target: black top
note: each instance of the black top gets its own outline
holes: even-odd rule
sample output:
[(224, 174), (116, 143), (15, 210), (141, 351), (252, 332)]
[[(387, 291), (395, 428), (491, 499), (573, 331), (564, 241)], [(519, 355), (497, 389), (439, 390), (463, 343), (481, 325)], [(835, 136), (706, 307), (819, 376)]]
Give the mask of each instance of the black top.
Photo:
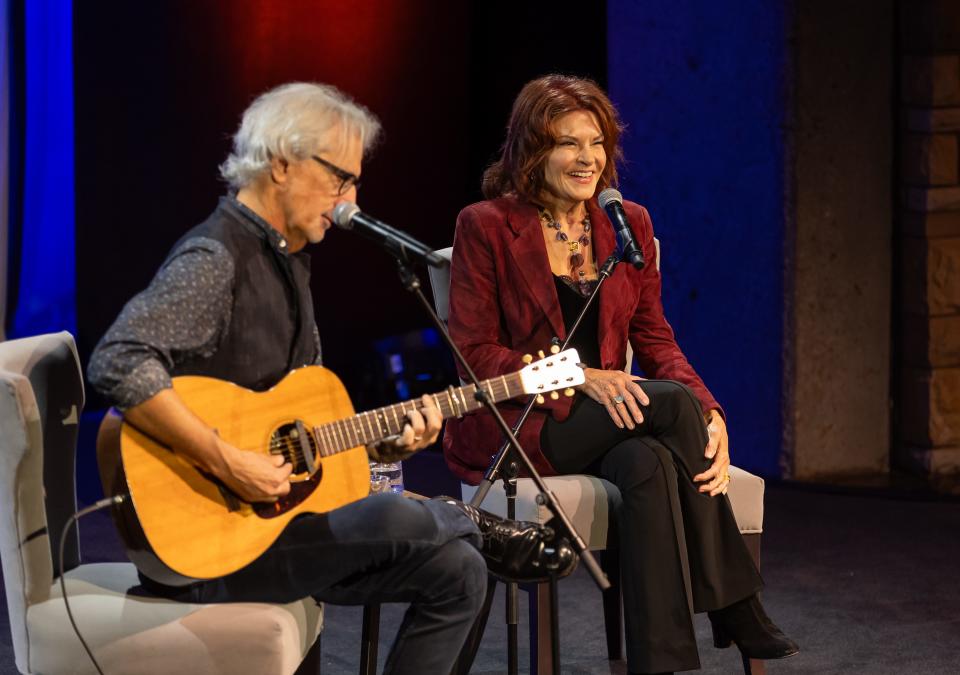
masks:
[[(581, 362), (592, 368), (601, 368), (601, 361), (599, 351), (598, 325), (599, 321), (599, 303), (597, 298), (593, 303), (584, 317), (568, 347), (577, 349)], [(575, 290), (561, 277), (554, 275), (554, 279), (565, 329), (568, 334), (587, 300), (588, 299)]]

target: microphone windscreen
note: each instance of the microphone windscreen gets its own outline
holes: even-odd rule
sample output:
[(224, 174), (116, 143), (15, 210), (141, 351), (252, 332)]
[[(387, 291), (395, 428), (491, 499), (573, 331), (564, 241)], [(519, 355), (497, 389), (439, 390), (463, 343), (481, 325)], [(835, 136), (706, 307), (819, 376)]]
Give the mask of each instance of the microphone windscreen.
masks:
[(621, 193), (617, 190), (613, 188), (605, 188), (598, 196), (598, 201), (600, 206), (605, 209), (609, 204), (615, 202), (622, 205), (623, 201)]
[(361, 211), (355, 203), (343, 201), (336, 205), (332, 213), (332, 219), (334, 224), (343, 229), (353, 229), (352, 219)]

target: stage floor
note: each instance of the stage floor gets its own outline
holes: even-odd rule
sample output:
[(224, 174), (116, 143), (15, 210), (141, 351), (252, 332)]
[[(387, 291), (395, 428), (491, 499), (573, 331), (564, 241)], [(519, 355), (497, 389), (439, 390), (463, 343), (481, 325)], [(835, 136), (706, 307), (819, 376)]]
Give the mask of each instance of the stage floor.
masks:
[[(770, 616), (802, 646), (799, 656), (767, 665), (769, 673), (812, 673), (927, 674), (960, 672), (960, 585), (955, 580), (960, 559), (960, 501), (913, 499), (874, 493), (842, 493), (768, 483), (762, 553), (762, 571), (767, 587), (762, 596)], [(591, 674), (626, 673), (625, 664), (606, 661), (600, 597), (589, 577), (581, 569), (561, 583), (561, 660), (563, 673)], [(361, 609), (328, 606), (323, 642), (323, 673), (330, 674), (358, 672)], [(479, 674), (505, 673), (506, 635), (501, 585), (473, 672)], [(96, 513), (82, 524), (82, 548), (87, 562), (122, 559), (122, 552), (107, 518)], [(697, 630), (703, 673), (735, 673), (740, 665), (737, 651), (713, 649), (706, 616), (697, 616)], [(0, 673), (15, 673), (5, 602), (0, 617)], [(381, 625), (381, 666), (404, 607), (384, 606)], [(528, 665), (525, 594), (521, 593), (520, 672)]]

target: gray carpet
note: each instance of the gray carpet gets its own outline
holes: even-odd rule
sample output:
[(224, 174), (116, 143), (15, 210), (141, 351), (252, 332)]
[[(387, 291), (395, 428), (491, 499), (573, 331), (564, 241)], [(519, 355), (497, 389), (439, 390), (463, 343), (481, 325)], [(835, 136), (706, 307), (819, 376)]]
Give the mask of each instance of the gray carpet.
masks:
[[(767, 586), (762, 599), (772, 618), (802, 646), (800, 656), (767, 665), (770, 674), (805, 673), (931, 674), (960, 672), (960, 583), (956, 583), (960, 554), (960, 502), (932, 501), (873, 496), (826, 493), (768, 484), (761, 567)], [(624, 664), (607, 662), (600, 597), (588, 576), (581, 569), (561, 583), (561, 658), (564, 674), (625, 673)], [(360, 608), (328, 607), (327, 626), (323, 635), (323, 673), (356, 673), (359, 661)], [(505, 673), (506, 634), (501, 586), (473, 673)], [(82, 526), (84, 555), (87, 562), (118, 559), (122, 555), (109, 521), (95, 513)], [(736, 673), (740, 665), (736, 651), (713, 649), (706, 617), (696, 618), (703, 672)], [(15, 673), (5, 607), (0, 618), (0, 673)], [(385, 606), (381, 623), (381, 664), (403, 608)], [(521, 593), (520, 673), (528, 667), (529, 653), (526, 641), (525, 596)]]

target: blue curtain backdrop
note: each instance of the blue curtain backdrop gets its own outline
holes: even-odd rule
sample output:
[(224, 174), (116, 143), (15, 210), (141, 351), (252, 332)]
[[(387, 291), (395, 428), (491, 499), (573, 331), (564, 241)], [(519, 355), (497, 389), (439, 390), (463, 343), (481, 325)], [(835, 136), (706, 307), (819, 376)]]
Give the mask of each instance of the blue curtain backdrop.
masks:
[(10, 13), (10, 3), (6, 0), (0, 0), (0, 140), (0, 214), (0, 340), (5, 339), (8, 263), (8, 234), (9, 208), (10, 124), (11, 60), (12, 46), (10, 40), (9, 26), (11, 22)]
[[(10, 263), (15, 276), (10, 286), (16, 297), (10, 299), (9, 337), (16, 337), (67, 329), (76, 334), (75, 258), (72, 0), (45, 0), (41, 2), (9, 1), (16, 6), (9, 15), (15, 23), (22, 20), (22, 58), (11, 60), (11, 67), (22, 71), (11, 73), (11, 82), (23, 77), (22, 100), (9, 100), (9, 109), (23, 111), (11, 129), (12, 140), (22, 144), (22, 161), (11, 167), (11, 172), (20, 172), (21, 176), (11, 176), (9, 184), (20, 188), (10, 195)], [(21, 29), (20, 25), (9, 25), (11, 35)]]
[(725, 409), (729, 423), (734, 464), (769, 477), (780, 475), (783, 318), (784, 203), (786, 194), (784, 129), (788, 115), (785, 78), (787, 37), (783, 3), (750, 0), (722, 3), (668, 0), (608, 0), (608, 88), (628, 127), (624, 145), (627, 162), (620, 191), (627, 197), (648, 206), (662, 247), (663, 293), (667, 317), (675, 329), (681, 347)]

